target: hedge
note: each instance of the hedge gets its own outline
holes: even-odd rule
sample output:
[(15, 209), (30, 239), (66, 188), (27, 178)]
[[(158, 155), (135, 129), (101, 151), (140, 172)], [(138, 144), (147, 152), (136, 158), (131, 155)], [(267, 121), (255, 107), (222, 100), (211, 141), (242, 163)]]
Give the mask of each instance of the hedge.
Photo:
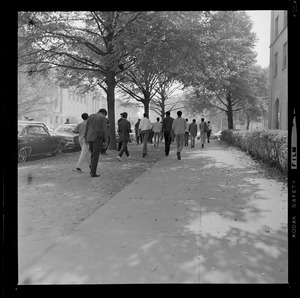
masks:
[(274, 165), (285, 172), (289, 171), (288, 170), (288, 135), (287, 131), (277, 130), (257, 130), (251, 131), (235, 130), (231, 129), (222, 131), (221, 135), (221, 139), (232, 145), (236, 146), (249, 153), (256, 158), (266, 162)]

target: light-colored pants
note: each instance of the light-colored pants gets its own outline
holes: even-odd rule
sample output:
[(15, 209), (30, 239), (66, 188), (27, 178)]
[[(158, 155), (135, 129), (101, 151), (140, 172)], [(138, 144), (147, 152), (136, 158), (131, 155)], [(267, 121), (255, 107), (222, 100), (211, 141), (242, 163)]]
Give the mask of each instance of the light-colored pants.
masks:
[(154, 132), (154, 145), (156, 145), (158, 147), (160, 139), (160, 132)]
[(185, 134), (178, 134), (176, 135), (175, 136), (175, 137), (177, 145), (177, 152), (181, 152), (184, 146), (185, 136)]
[(206, 132), (202, 132), (201, 130), (201, 135), (200, 136), (201, 140), (201, 144), (205, 145), (203, 144), (205, 144), (205, 140), (207, 137), (207, 133)]
[[(90, 157), (89, 150), (89, 144), (86, 143), (84, 139), (79, 139), (79, 142), (81, 146), (81, 151), (80, 156), (77, 163), (77, 168), (81, 168), (84, 161), (87, 160), (89, 164)], [(89, 155), (89, 159), (88, 157)]]

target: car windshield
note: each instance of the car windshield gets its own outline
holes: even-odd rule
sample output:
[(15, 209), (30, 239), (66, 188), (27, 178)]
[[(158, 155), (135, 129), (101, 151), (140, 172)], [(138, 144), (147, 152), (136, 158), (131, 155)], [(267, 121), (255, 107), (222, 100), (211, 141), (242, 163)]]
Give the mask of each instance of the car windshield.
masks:
[(18, 135), (23, 135), (25, 131), (25, 125), (22, 125), (18, 124)]
[(75, 129), (76, 125), (72, 126), (61, 126), (56, 129), (55, 132), (62, 132), (73, 133), (71, 132)]

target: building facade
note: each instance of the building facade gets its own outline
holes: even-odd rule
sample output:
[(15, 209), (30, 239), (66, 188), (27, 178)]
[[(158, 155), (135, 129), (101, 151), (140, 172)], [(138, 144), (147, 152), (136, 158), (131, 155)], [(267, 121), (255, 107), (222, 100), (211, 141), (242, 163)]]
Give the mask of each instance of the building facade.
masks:
[[(65, 123), (68, 118), (70, 123), (78, 123), (82, 121), (81, 116), (84, 112), (91, 114), (98, 112), (100, 108), (105, 108), (107, 111), (107, 100), (105, 96), (99, 92), (89, 93), (83, 94), (77, 93), (71, 89), (62, 88), (56, 85), (54, 85), (49, 93), (47, 94), (46, 99), (47, 104), (44, 104), (44, 109), (37, 112), (28, 113), (27, 115), (20, 117), (20, 120), (30, 119), (44, 122), (50, 129), (56, 129), (61, 124)], [(120, 102), (116, 99), (115, 104), (115, 122), (117, 126), (117, 120), (121, 117), (119, 113), (128, 112), (128, 119), (132, 125), (140, 118), (140, 108), (126, 108), (122, 107)]]
[(271, 11), (270, 54), (270, 68), (269, 75), (270, 81), (269, 104), (268, 111), (269, 109), (268, 126), (269, 129), (274, 129), (287, 130), (288, 126), (288, 60), (288, 36), (287, 32), (288, 22), (287, 11), (280, 10)]

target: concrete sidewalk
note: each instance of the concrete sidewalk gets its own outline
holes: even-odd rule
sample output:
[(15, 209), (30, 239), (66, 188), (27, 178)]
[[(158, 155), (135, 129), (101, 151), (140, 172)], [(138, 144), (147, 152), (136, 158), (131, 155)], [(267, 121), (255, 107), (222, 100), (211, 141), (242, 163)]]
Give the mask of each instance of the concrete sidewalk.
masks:
[(237, 156), (237, 150), (226, 150), (214, 140), (203, 149), (198, 145), (192, 149), (186, 147), (182, 153), (182, 160), (178, 161), (174, 152), (156, 164), (147, 172), (130, 184), (78, 226), (69, 235), (53, 246), (20, 277), (19, 284), (49, 284), (148, 283), (288, 283), (287, 268), (288, 253), (287, 228), (287, 193), (278, 182), (266, 178), (257, 170), (243, 163), (243, 153)]

